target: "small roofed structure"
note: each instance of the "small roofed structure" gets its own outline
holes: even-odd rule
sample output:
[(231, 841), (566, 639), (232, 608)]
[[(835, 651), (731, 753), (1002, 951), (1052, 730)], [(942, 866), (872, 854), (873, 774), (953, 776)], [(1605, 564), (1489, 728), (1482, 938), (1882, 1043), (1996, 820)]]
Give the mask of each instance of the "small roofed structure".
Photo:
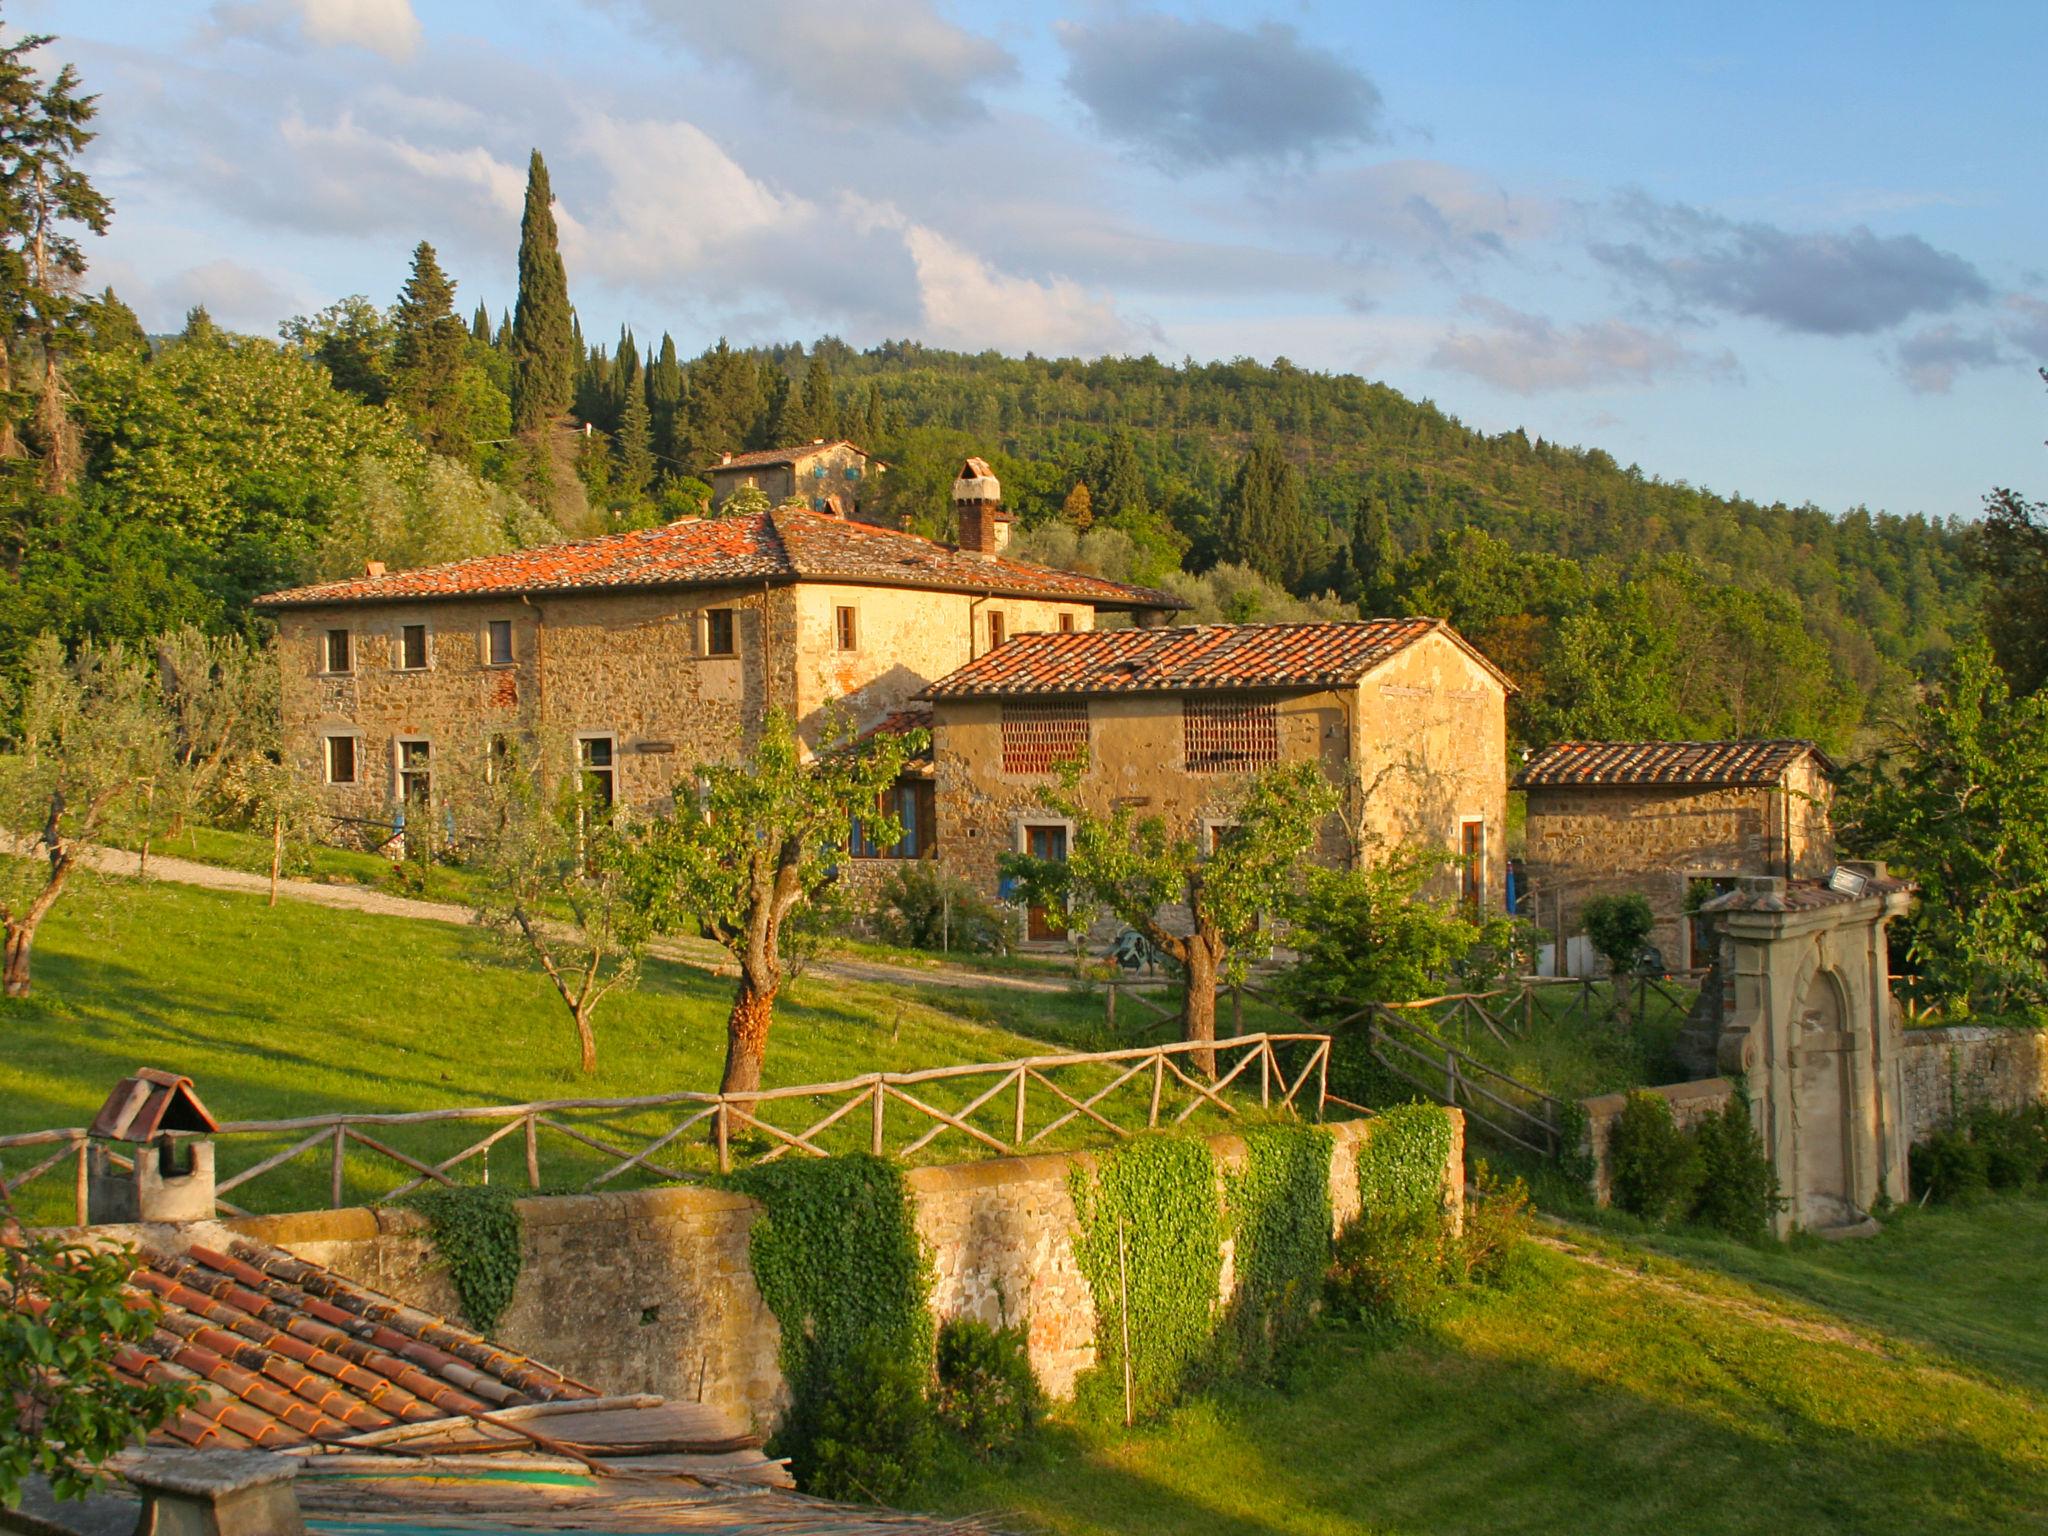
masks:
[(869, 520), (862, 517), (866, 482), (885, 471), (887, 465), (847, 439), (816, 439), (809, 443), (745, 452), (727, 452), (699, 471), (712, 490), (711, 505), (715, 511), (740, 490), (750, 486), (759, 489), (774, 505), (797, 499), (813, 511), (832, 516)]
[[(155, 1068), (142, 1068), (117, 1085), (88, 1126), (87, 1209), (91, 1222), (180, 1222), (210, 1219), (215, 1213), (214, 1147), (208, 1138), (219, 1126), (196, 1093), (191, 1078)], [(129, 1144), (132, 1153), (116, 1153), (112, 1143)]]
[(1002, 506), (1000, 482), (989, 465), (979, 457), (969, 457), (964, 462), (951, 488), (951, 496), (958, 524), (959, 548), (965, 552), (991, 556), (1001, 553), (1008, 545), (1011, 529), (1011, 514)]
[(1830, 813), (1835, 764), (1816, 743), (1804, 739), (1561, 741), (1534, 754), (1513, 782), (1527, 797), (1524, 908), (1554, 939), (1553, 971), (1583, 974), (1597, 964), (1580, 931), (1583, 906), (1599, 895), (1637, 893), (1649, 900), (1656, 918), (1651, 942), (1670, 969), (1691, 969), (1708, 963), (1712, 949), (1695, 915), (1703, 904), (1748, 878), (1818, 879), (1836, 863)]

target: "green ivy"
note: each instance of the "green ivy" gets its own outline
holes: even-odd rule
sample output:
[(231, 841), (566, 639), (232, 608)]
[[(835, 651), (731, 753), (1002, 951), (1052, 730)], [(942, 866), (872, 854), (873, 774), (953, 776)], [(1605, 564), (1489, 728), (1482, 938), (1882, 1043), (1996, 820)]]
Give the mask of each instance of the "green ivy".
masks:
[(1246, 1133), (1247, 1158), (1243, 1170), (1224, 1175), (1228, 1229), (1234, 1236), (1235, 1289), (1229, 1320), (1230, 1364), (1259, 1376), (1270, 1375), (1309, 1324), (1331, 1256), (1332, 1209), (1328, 1178), (1334, 1142), (1329, 1132), (1318, 1127), (1280, 1124), (1250, 1128)]
[(403, 1203), (425, 1216), (432, 1243), (455, 1288), (465, 1317), (479, 1333), (490, 1334), (512, 1298), (522, 1265), (523, 1227), (513, 1194), (504, 1188), (487, 1186), (429, 1187), (410, 1195)]
[(1069, 1183), (1079, 1223), (1075, 1257), (1093, 1295), (1097, 1319), (1097, 1367), (1078, 1385), (1081, 1405), (1100, 1413), (1123, 1412), (1126, 1359), (1123, 1340), (1128, 1331), (1131, 1399), (1135, 1413), (1148, 1414), (1172, 1403), (1210, 1354), (1220, 1286), (1222, 1223), (1214, 1155), (1202, 1140), (1142, 1135), (1101, 1154), (1093, 1171), (1079, 1165), (1070, 1171)]
[(1357, 1153), (1358, 1184), (1363, 1208), (1369, 1212), (1435, 1212), (1443, 1208), (1445, 1171), (1453, 1144), (1453, 1128), (1448, 1111), (1439, 1105), (1414, 1103), (1381, 1111), (1372, 1121), (1370, 1133)]
[[(782, 1368), (794, 1398), (774, 1449), (791, 1457), (797, 1479), (814, 1492), (886, 1498), (874, 1484), (906, 1473), (899, 1455), (850, 1443), (845, 1425), (858, 1416), (848, 1398), (849, 1382), (883, 1376), (913, 1380), (921, 1409), (933, 1370), (933, 1329), (928, 1303), (933, 1278), (930, 1259), (915, 1230), (913, 1209), (901, 1168), (880, 1158), (859, 1154), (824, 1159), (767, 1163), (740, 1171), (729, 1183), (766, 1207), (751, 1229), (750, 1260), (756, 1284), (780, 1325)], [(905, 1389), (894, 1390), (893, 1442), (921, 1445), (923, 1434)], [(865, 1448), (876, 1460), (871, 1473), (852, 1472)], [(818, 1482), (820, 1471), (830, 1474), (831, 1488)]]

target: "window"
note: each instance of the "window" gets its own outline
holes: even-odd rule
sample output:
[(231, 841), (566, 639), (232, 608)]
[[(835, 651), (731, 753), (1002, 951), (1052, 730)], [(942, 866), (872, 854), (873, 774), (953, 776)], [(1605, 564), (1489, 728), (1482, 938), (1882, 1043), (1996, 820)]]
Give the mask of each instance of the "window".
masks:
[(855, 607), (841, 606), (835, 609), (835, 647), (841, 651), (851, 651), (857, 649), (857, 624)]
[(590, 803), (600, 809), (612, 807), (616, 802), (616, 739), (609, 735), (591, 735), (578, 738), (578, 748), (583, 790)]
[(493, 784), (501, 782), (512, 766), (514, 758), (513, 742), (510, 736), (501, 732), (494, 732), (489, 736), (486, 766), (486, 782)]
[(1064, 763), (1086, 757), (1090, 747), (1090, 719), (1087, 701), (1039, 700), (1004, 702), (1001, 711), (1001, 744), (1003, 772), (1025, 774), (1047, 774)]
[(868, 827), (857, 817), (852, 824), (849, 846), (853, 858), (870, 859), (884, 858), (915, 859), (931, 856), (935, 850), (933, 828), (935, 797), (933, 784), (923, 781), (902, 781), (882, 793), (877, 808), (882, 815), (895, 818), (901, 825), (902, 835), (898, 842), (886, 847), (878, 846), (868, 834)]
[(488, 620), (486, 631), (486, 652), (487, 664), (493, 666), (508, 666), (514, 664), (513, 631), (512, 621), (508, 619)]
[(1213, 856), (1222, 850), (1241, 830), (1241, 824), (1235, 821), (1214, 819), (1205, 819), (1203, 823), (1203, 854)]
[(428, 665), (428, 635), (427, 626), (423, 624), (410, 624), (402, 626), (400, 634), (400, 670), (424, 670)]
[(1463, 862), (1460, 878), (1461, 896), (1465, 902), (1475, 907), (1483, 905), (1486, 891), (1486, 872), (1485, 825), (1482, 819), (1468, 818), (1461, 821), (1459, 849)]
[(423, 808), (430, 804), (432, 796), (430, 743), (425, 740), (411, 739), (398, 741), (397, 770), (399, 799), (404, 806)]
[(354, 785), (357, 781), (357, 741), (353, 735), (330, 735), (324, 738), (324, 760), (325, 782), (330, 785)]
[(1057, 630), (1062, 633), (1071, 633), (1076, 630), (1075, 617), (1071, 612), (1061, 612), (1057, 617)]
[(730, 657), (736, 655), (735, 612), (732, 608), (713, 608), (705, 612), (705, 653), (710, 656)]
[(810, 503), (812, 510), (822, 512), (827, 511), (830, 505), (828, 498), (820, 496), (812, 498)]
[(1241, 772), (1266, 766), (1279, 761), (1277, 715), (1275, 703), (1215, 696), (1191, 696), (1183, 699), (1184, 747), (1187, 771), (1198, 773)]
[(324, 670), (330, 674), (347, 674), (353, 671), (352, 632), (347, 628), (327, 629), (324, 639)]
[(862, 471), (859, 466), (848, 464), (843, 470), (843, 478), (849, 481), (856, 481), (862, 478)]
[(812, 474), (814, 478), (822, 480), (828, 475), (828, 468), (824, 463), (819, 463), (813, 466)]
[(1006, 617), (1001, 611), (991, 611), (988, 615), (988, 625), (989, 647), (991, 651), (998, 648), (1004, 643), (1006, 636)]

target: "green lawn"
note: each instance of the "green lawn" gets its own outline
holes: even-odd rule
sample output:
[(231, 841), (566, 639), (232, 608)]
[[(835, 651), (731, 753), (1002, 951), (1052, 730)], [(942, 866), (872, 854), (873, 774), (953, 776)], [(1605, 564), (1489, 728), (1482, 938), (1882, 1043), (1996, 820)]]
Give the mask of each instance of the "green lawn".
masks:
[[(1591, 1242), (1612, 1268), (1544, 1251), (1531, 1277), (1509, 1292), (1466, 1291), (1432, 1330), (1389, 1348), (1340, 1329), (1321, 1335), (1307, 1374), (1288, 1392), (1239, 1389), (1196, 1400), (1138, 1432), (1060, 1429), (1038, 1461), (953, 1491), (945, 1504), (1044, 1532), (1230, 1536), (1453, 1533), (1995, 1532), (2048, 1529), (2048, 1386), (2042, 1376), (2040, 1253), (2048, 1250), (2048, 1201), (2033, 1198), (1905, 1222), (1867, 1243), (1751, 1255), (1768, 1286), (1734, 1279), (1726, 1252), (1704, 1268), (1609, 1239)], [(1972, 1326), (1977, 1310), (2012, 1315)]]
[[(587, 1080), (577, 1071), (572, 1023), (538, 971), (513, 962), (488, 934), (447, 924), (356, 913), (193, 888), (81, 877), (38, 938), (33, 998), (0, 1004), (0, 1133), (85, 1124), (117, 1079), (145, 1064), (188, 1073), (220, 1120), (276, 1120), (343, 1111), (380, 1112), (568, 1098), (614, 1098), (716, 1088), (732, 983), (693, 966), (652, 961), (639, 988), (606, 1001), (598, 1016), (599, 1070)], [(1129, 1043), (1106, 1036), (1099, 994), (861, 984), (805, 977), (784, 990), (766, 1070), (768, 1087)], [(231, 1199), (260, 1210), (292, 1209), (329, 1201), (326, 1152), (306, 1154)], [(568, 1115), (585, 1132), (633, 1149), (673, 1125), (679, 1110)], [(490, 1127), (441, 1123), (377, 1134), (413, 1157), (445, 1158)], [(544, 1133), (543, 1182), (553, 1188), (578, 1186), (606, 1165), (599, 1153)], [(373, 1198), (409, 1175), (388, 1160), (354, 1147), (345, 1166), (348, 1199)], [(60, 1170), (23, 1191), (23, 1214), (36, 1221), (65, 1218), (71, 1184)], [(223, 1178), (300, 1138), (282, 1134), (224, 1140), (219, 1152)], [(954, 1111), (994, 1080), (965, 1080), (920, 1090), (927, 1102)], [(795, 1099), (764, 1116), (792, 1130), (819, 1119), (835, 1102)], [(826, 1142), (837, 1151), (867, 1145), (870, 1121), (864, 1108), (841, 1121)], [(663, 1162), (695, 1172), (712, 1168), (710, 1147), (691, 1132)], [(949, 1130), (919, 1156), (939, 1161), (981, 1154), (982, 1145)], [(493, 1151), (494, 1178), (524, 1179), (523, 1153), (516, 1134)], [(1106, 1106), (1122, 1123), (1145, 1114), (1145, 1084), (1132, 1084)], [(1078, 1118), (1039, 1147), (1075, 1146), (1105, 1134)], [(1013, 1101), (1002, 1097), (973, 1118), (1007, 1140)], [(893, 1146), (930, 1124), (892, 1104), (888, 1126)], [(26, 1148), (0, 1153), (0, 1167), (17, 1176), (43, 1155)], [(1035, 1129), (1065, 1108), (1034, 1091), (1029, 1124)], [(1070, 1091), (1109, 1080), (1093, 1067), (1062, 1081)], [(756, 1132), (742, 1152), (773, 1145)]]

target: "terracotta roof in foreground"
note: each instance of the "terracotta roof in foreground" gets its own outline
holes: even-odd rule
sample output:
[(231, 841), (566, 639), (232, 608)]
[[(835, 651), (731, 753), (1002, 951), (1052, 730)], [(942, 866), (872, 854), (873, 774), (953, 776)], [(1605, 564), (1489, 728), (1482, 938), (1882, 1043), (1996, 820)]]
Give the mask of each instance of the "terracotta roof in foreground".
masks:
[(1298, 689), (1349, 685), (1428, 635), (1441, 634), (1463, 649), (1512, 692), (1513, 684), (1444, 620), (1419, 617), (1338, 622), (1227, 624), (1023, 634), (930, 685), (923, 696), (935, 699), (1065, 693), (1094, 694), (1271, 688)]
[(1775, 785), (1799, 758), (1811, 754), (1826, 773), (1834, 774), (1836, 765), (1812, 741), (1796, 739), (1695, 742), (1691, 741), (1561, 742), (1542, 750), (1516, 775), (1516, 788), (1630, 786), (1746, 787)]
[(1184, 606), (1169, 594), (1098, 577), (967, 552), (906, 533), (787, 506), (760, 513), (679, 521), (654, 529), (615, 534), (375, 576), (349, 578), (275, 592), (258, 599), (258, 607), (275, 608), (351, 603), (814, 581), (913, 588), (1089, 603), (1102, 608), (1170, 610)]

